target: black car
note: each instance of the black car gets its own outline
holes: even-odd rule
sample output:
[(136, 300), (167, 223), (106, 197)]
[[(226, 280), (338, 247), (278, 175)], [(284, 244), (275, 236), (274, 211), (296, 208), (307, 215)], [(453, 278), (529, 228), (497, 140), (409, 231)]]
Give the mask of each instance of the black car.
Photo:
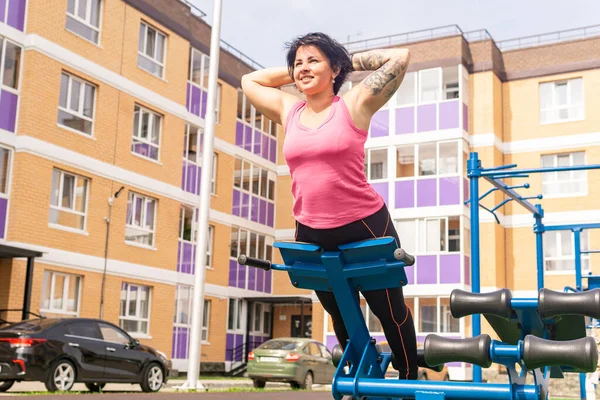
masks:
[(43, 381), (48, 391), (69, 391), (75, 382), (83, 382), (90, 391), (95, 392), (100, 391), (106, 383), (138, 383), (144, 392), (157, 392), (167, 380), (171, 369), (171, 361), (167, 359), (166, 355), (148, 346), (142, 345), (117, 326), (103, 320), (76, 318), (42, 318), (27, 320), (0, 328), (0, 392), (6, 391), (17, 381)]

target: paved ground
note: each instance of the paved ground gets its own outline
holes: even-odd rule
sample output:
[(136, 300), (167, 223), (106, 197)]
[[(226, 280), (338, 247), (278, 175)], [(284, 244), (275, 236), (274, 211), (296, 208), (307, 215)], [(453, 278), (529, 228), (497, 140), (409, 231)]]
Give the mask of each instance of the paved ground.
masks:
[[(116, 392), (103, 394), (101, 397), (107, 400), (160, 400), (158, 399), (187, 400), (197, 399), (206, 400), (274, 400), (278, 399), (301, 400), (332, 400), (332, 396), (330, 392), (320, 392), (314, 391), (310, 392), (302, 391), (268, 392), (270, 391), (258, 392), (219, 392), (185, 393), (161, 392), (155, 394)], [(62, 395), (35, 395), (34, 400), (98, 400), (98, 394), (66, 394)], [(22, 398), (23, 394), (15, 396), (15, 392), (11, 397), (9, 392), (9, 396), (2, 398)]]

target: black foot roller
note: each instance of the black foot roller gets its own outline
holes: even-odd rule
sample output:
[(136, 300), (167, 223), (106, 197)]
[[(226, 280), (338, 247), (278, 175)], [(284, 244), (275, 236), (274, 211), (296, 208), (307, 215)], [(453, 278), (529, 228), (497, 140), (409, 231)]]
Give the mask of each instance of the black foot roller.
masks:
[(488, 335), (484, 334), (472, 338), (456, 339), (448, 338), (429, 333), (425, 340), (424, 349), (425, 362), (429, 365), (434, 366), (450, 362), (464, 362), (474, 364), (486, 368), (490, 367), (492, 363), (490, 352), (491, 339)]
[(596, 319), (600, 319), (600, 289), (595, 289), (583, 292), (560, 292), (551, 290), (543, 287), (539, 292), (538, 297), (538, 310), (542, 318), (549, 318), (564, 315), (581, 315), (591, 317)]
[(458, 319), (467, 316), (475, 314), (487, 314), (496, 316), (507, 319), (511, 319), (512, 311), (511, 303), (512, 297), (512, 292), (508, 289), (502, 289), (497, 291), (484, 293), (474, 293), (465, 291), (458, 289), (454, 289), (450, 296), (450, 308), (453, 317)]
[(524, 340), (523, 353), (523, 360), (527, 368), (531, 369), (540, 368), (546, 366), (568, 366), (576, 369), (582, 372), (592, 372), (596, 370), (598, 361), (598, 350), (594, 337), (588, 337), (566, 341), (555, 341), (543, 339), (532, 335), (527, 335)]

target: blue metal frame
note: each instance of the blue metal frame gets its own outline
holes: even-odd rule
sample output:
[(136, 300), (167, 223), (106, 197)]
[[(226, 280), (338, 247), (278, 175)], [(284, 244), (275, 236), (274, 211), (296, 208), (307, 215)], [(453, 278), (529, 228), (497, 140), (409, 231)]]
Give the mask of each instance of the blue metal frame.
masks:
[[(341, 400), (343, 396), (397, 398), (413, 398), (417, 400), (472, 399), (525, 400), (537, 400), (546, 398), (549, 379), (548, 374), (549, 368), (529, 370), (523, 365), (524, 350), (523, 343), (524, 336), (545, 328), (537, 313), (538, 299), (512, 299), (511, 304), (523, 326), (520, 339), (514, 345), (492, 340), (489, 350), (490, 360), (506, 366), (509, 376), (509, 384), (393, 380), (383, 378), (391, 360), (391, 352), (378, 352), (375, 340), (370, 335), (361, 311), (357, 291), (383, 289), (403, 286), (407, 284), (404, 268), (405, 264), (392, 258), (397, 245), (393, 237), (384, 237), (340, 246), (338, 251), (325, 251), (317, 245), (294, 242), (275, 242), (273, 246), (279, 249), (285, 264), (272, 264), (271, 269), (287, 272), (293, 285), (298, 288), (332, 291), (336, 297), (349, 337), (332, 383), (332, 392), (334, 399)], [(529, 385), (526, 381), (528, 371), (533, 373), (534, 383)], [(520, 373), (516, 371), (515, 364), (521, 364), (523, 369)]]
[[(527, 200), (534, 199), (543, 199), (541, 194), (529, 197), (525, 197), (518, 194), (515, 189), (523, 188), (528, 189), (530, 184), (511, 186), (504, 183), (501, 179), (510, 178), (526, 178), (531, 173), (538, 173), (568, 171), (600, 169), (600, 165), (586, 165), (563, 167), (550, 167), (513, 170), (518, 164), (514, 164), (484, 169), (482, 165), (477, 152), (471, 152), (467, 165), (467, 174), (470, 184), (470, 199), (464, 202), (470, 206), (470, 215), (472, 292), (480, 293), (480, 252), (479, 211), (480, 207), (491, 213), (499, 224), (495, 211), (510, 201), (515, 201), (532, 213), (535, 220), (533, 230), (536, 236), (537, 274), (538, 290), (544, 287), (543, 233), (548, 230), (571, 229), (579, 229), (574, 237), (579, 245), (579, 232), (583, 225), (563, 225), (555, 227), (545, 227), (543, 223), (544, 211), (540, 204), (533, 205)], [(479, 202), (491, 193), (499, 190), (509, 197), (490, 210)], [(477, 337), (481, 332), (481, 315), (473, 315), (472, 335)], [(494, 186), (483, 195), (479, 197), (479, 181), (481, 177)], [(580, 248), (579, 254), (576, 258), (576, 268), (579, 272), (576, 277), (576, 286), (581, 290)], [(481, 367), (473, 365), (473, 382), (481, 382), (482, 378)], [(600, 227), (600, 224), (587, 224), (596, 226)]]

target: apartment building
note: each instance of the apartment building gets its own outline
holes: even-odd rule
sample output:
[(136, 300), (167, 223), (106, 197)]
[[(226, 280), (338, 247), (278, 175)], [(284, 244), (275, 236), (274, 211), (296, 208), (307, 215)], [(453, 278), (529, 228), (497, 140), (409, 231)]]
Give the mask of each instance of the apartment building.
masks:
[[(172, 356), (176, 370), (187, 370), (196, 254), (197, 210), (206, 108), (210, 31), (201, 11), (180, 0), (0, 0), (0, 310), (25, 308), (44, 316), (99, 317), (120, 325), (134, 337)], [(412, 52), (410, 69), (399, 91), (373, 119), (365, 151), (366, 175), (390, 208), (404, 248), (418, 256), (416, 265), (408, 269), (407, 302), (413, 311), (420, 342), (429, 332), (458, 337), (470, 336), (469, 319), (457, 321), (449, 315), (448, 298), (452, 288), (470, 289), (470, 261), (466, 163), (469, 151), (478, 151), (485, 166), (516, 163), (521, 167), (600, 163), (595, 94), (600, 79), (597, 29), (589, 29), (571, 40), (509, 48), (509, 42), (495, 42), (486, 31), (464, 33), (457, 27), (447, 27), (381, 39), (378, 47), (407, 46)], [(292, 287), (287, 276), (241, 266), (236, 262), (239, 253), (281, 261), (272, 242), (293, 239), (291, 180), (281, 152), (284, 135), (279, 127), (252, 107), (240, 90), (240, 76), (262, 66), (222, 41), (213, 167), (202, 342), (202, 371), (242, 371), (247, 352), (270, 337), (311, 336), (333, 347), (335, 340), (329, 319), (313, 293)], [(531, 217), (510, 203), (498, 213), (500, 223), (482, 213), (482, 290), (509, 287), (517, 295), (535, 296), (535, 256)], [(592, 172), (532, 176), (530, 193), (545, 193), (546, 222), (579, 222), (599, 219), (597, 176)], [(571, 235), (562, 232), (546, 236), (546, 286), (559, 288), (574, 280)], [(384, 341), (379, 323), (365, 304), (364, 313), (373, 336)], [(469, 365), (451, 365), (453, 379), (469, 377)], [(583, 238), (586, 246), (600, 249), (600, 235), (593, 232)], [(19, 321), (23, 316), (20, 311), (1, 311), (0, 318)], [(350, 51), (366, 49), (365, 42), (347, 44)], [(594, 269), (594, 255), (586, 257), (585, 271)]]

